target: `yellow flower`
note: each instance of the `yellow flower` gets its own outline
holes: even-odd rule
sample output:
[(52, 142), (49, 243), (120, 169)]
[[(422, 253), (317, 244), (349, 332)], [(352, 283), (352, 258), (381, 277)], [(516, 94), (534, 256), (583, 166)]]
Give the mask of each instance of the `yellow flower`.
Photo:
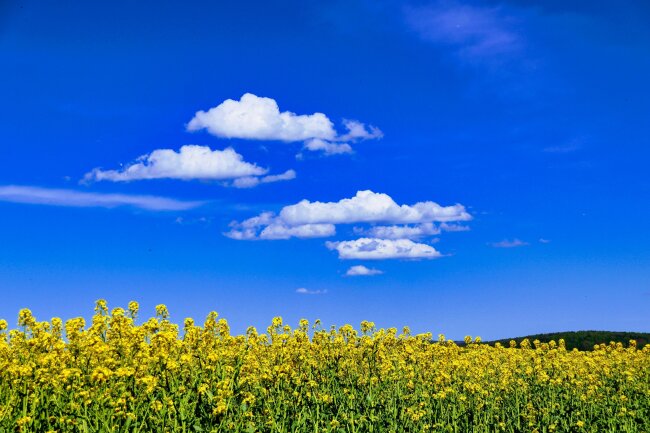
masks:
[(588, 419), (606, 418), (613, 431), (623, 431), (638, 420), (647, 418), (644, 397), (650, 394), (650, 346), (598, 344), (595, 351), (567, 350), (562, 339), (555, 343), (523, 340), (519, 348), (513, 340), (509, 346), (478, 344), (482, 340), (468, 336), (461, 347), (442, 335), (434, 342), (431, 333), (412, 335), (409, 329), (381, 328), (365, 320), (358, 329), (349, 324), (328, 328), (316, 321), (310, 330), (308, 321), (302, 318), (294, 328), (277, 316), (263, 335), (250, 326), (243, 335), (232, 335), (228, 322), (213, 311), (202, 324), (186, 318), (183, 331), (168, 319), (170, 313), (164, 305), (156, 307), (156, 316), (136, 325), (134, 318), (140, 306), (129, 302), (128, 310), (113, 307), (110, 316), (107, 301), (99, 300), (88, 328), (83, 318), (39, 322), (27, 308), (19, 313), (19, 329), (8, 330), (7, 321), (0, 321), (0, 431), (43, 431), (43, 421), (51, 431), (75, 431), (88, 428), (86, 419), (102, 419), (108, 431), (123, 429), (125, 424), (138, 431), (170, 431), (177, 427), (191, 430), (219, 425), (221, 429), (239, 428), (249, 431), (288, 431), (299, 420), (306, 429), (370, 431), (378, 426), (409, 431), (441, 431), (451, 430), (514, 431), (512, 413), (520, 413), (519, 423), (527, 430), (555, 432), (566, 422), (561, 407), (573, 407), (573, 430), (585, 429)]

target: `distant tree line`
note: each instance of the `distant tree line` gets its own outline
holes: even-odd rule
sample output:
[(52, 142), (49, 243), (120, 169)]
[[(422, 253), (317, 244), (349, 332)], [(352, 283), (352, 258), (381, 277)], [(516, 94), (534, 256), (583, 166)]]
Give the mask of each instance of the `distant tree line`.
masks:
[(537, 340), (543, 343), (547, 343), (553, 340), (557, 343), (559, 339), (564, 339), (567, 350), (571, 350), (575, 348), (584, 351), (593, 350), (595, 345), (602, 344), (609, 344), (610, 342), (621, 343), (627, 348), (630, 340), (635, 340), (638, 348), (643, 348), (646, 344), (650, 344), (650, 333), (628, 332), (592, 331), (576, 331), (574, 332), (561, 332), (540, 334), (490, 341), (485, 343), (492, 345), (499, 343), (504, 346), (508, 346), (511, 340), (516, 341), (518, 345), (522, 340), (527, 339), (532, 343)]

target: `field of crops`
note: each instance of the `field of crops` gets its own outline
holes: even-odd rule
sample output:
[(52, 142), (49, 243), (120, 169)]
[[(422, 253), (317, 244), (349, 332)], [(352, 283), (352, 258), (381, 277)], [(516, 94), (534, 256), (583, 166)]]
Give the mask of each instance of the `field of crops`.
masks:
[(322, 329), (319, 323), (301, 322), (293, 329), (277, 317), (263, 335), (251, 327), (244, 335), (231, 335), (226, 321), (211, 313), (201, 327), (187, 318), (181, 328), (170, 321), (166, 307), (158, 305), (154, 319), (137, 320), (138, 304), (110, 311), (104, 301), (98, 301), (92, 323), (86, 324), (83, 319), (37, 321), (27, 309), (20, 312), (17, 329), (8, 330), (7, 321), (0, 321), (0, 431), (49, 432), (401, 432), (650, 432), (650, 348), (609, 344), (588, 352), (565, 350), (562, 341), (541, 344), (525, 341), (515, 347), (489, 346), (466, 337), (467, 345), (462, 347), (429, 334), (411, 335), (408, 329), (376, 329), (371, 322), (362, 322), (359, 331), (348, 325), (335, 329)]

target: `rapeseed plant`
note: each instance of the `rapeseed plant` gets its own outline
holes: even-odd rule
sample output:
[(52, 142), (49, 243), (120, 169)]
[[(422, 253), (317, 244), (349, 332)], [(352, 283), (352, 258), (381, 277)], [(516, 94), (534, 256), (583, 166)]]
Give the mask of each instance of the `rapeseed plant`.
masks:
[(231, 335), (227, 321), (210, 312), (202, 326), (187, 318), (182, 328), (171, 322), (165, 305), (156, 306), (156, 316), (136, 324), (139, 307), (135, 301), (109, 312), (107, 302), (99, 300), (89, 327), (82, 318), (38, 322), (29, 310), (20, 310), (17, 329), (8, 330), (7, 322), (0, 319), (0, 431), (43, 432), (449, 432), (650, 432), (650, 345), (639, 349), (632, 340), (627, 348), (615, 343), (597, 345), (592, 352), (567, 351), (563, 341), (510, 343), (509, 347), (482, 345), (479, 338), (466, 337), (463, 348), (441, 335), (434, 343), (431, 334), (411, 335), (410, 329), (377, 329), (373, 322), (361, 322), (360, 332), (349, 325), (327, 330), (317, 321), (312, 328), (302, 319), (295, 330), (276, 317), (263, 335), (251, 326), (244, 335)]

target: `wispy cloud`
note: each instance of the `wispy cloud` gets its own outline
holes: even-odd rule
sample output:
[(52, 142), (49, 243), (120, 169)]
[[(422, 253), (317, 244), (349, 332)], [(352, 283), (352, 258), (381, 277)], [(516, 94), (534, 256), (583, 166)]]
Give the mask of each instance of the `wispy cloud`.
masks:
[(208, 226), (213, 222), (213, 217), (206, 217), (204, 216), (196, 218), (188, 218), (180, 216), (175, 218), (174, 222), (179, 225), (197, 225)]
[(489, 244), (493, 247), (498, 248), (513, 248), (530, 245), (529, 244), (529, 243), (516, 238), (512, 240), (505, 239), (501, 241)]
[(291, 180), (296, 178), (296, 172), (291, 169), (281, 174), (273, 175), (268, 175), (261, 177), (256, 177), (252, 176), (239, 178), (235, 179), (232, 183), (232, 186), (239, 188), (251, 188), (256, 186), (260, 184), (277, 182), (280, 181)]
[(327, 290), (310, 290), (306, 288), (302, 287), (297, 289), (296, 288), (296, 293), (306, 295), (323, 295), (327, 293)]
[(522, 44), (521, 38), (514, 29), (514, 23), (518, 20), (503, 7), (475, 6), (452, 1), (437, 1), (430, 5), (405, 8), (406, 23), (424, 39), (436, 43), (453, 47), (460, 56), (469, 59), (484, 59), (511, 53), (518, 51)]
[[(351, 146), (347, 143), (337, 143), (324, 140), (319, 138), (315, 138), (306, 141), (303, 148), (312, 151), (322, 151), (324, 155), (350, 154), (354, 152)], [(302, 158), (302, 154), (297, 154), (298, 159)]]
[(201, 201), (182, 201), (166, 197), (143, 195), (110, 194), (86, 192), (68, 189), (56, 189), (28, 186), (6, 185), (8, 186), (0, 186), (0, 201), (18, 203), (71, 207), (93, 207), (112, 208), (126, 206), (155, 211), (179, 211), (193, 209), (206, 203)]

